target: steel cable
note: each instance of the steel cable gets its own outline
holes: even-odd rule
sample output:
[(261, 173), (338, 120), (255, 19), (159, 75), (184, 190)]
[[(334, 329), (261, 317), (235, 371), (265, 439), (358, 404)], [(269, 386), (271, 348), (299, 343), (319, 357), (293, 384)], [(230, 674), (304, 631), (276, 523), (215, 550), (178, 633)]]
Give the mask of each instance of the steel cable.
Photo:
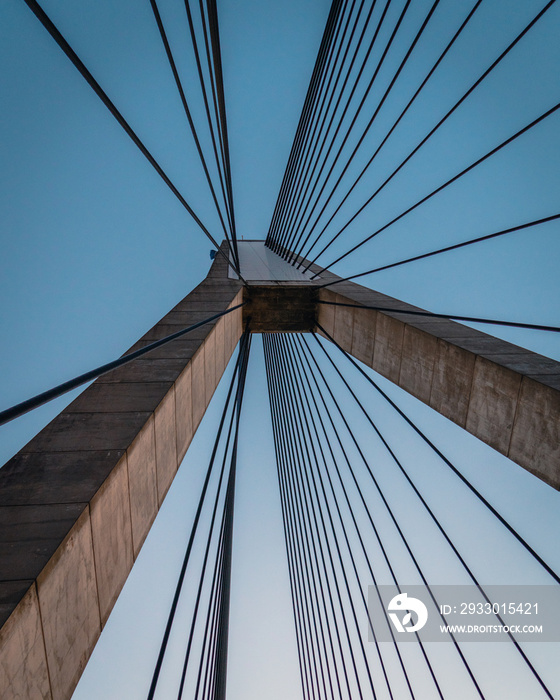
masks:
[[(392, 134), (395, 130), (445, 57), (465, 28), (481, 4), (483, 0), (477, 0), (475, 4), (465, 19), (446, 46), (435, 62), (430, 70), (382, 140), (365, 166), (356, 180), (337, 206), (335, 210), (321, 230), (312, 244), (309, 248), (306, 255), (310, 254), (311, 250), (322, 236), (338, 212), (347, 200), (350, 195)], [(322, 210), (313, 224), (312, 229), (315, 229), (323, 212)]]
[(36, 0), (23, 0), (63, 51), (108, 109), (116, 120), (139, 149), (161, 178), (195, 222), (224, 258), (242, 279), (238, 267), (229, 260), (208, 230), (153, 156), (87, 68)]
[[(557, 0), (550, 0), (547, 4), (517, 36), (489, 67), (473, 84), (412, 151), (383, 182), (344, 226), (317, 255), (313, 258), (309, 264), (313, 264), (332, 244), (394, 177), (469, 96), (499, 64), (554, 4)], [(558, 104), (550, 110), (479, 159), (455, 176), (377, 231), (364, 239), (358, 246), (354, 247), (338, 258), (336, 262), (344, 258), (356, 249), (387, 228), (424, 202), (458, 179), (522, 134), (558, 109)], [(326, 267), (333, 266), (333, 262)]]

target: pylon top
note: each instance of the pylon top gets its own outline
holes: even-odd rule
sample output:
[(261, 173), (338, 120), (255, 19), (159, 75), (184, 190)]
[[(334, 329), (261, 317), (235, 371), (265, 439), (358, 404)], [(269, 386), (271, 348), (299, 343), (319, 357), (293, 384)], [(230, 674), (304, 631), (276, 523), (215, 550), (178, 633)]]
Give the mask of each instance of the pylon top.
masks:
[[(237, 242), (240, 260), (241, 275), (249, 282), (264, 282), (268, 283), (273, 282), (281, 283), (283, 282), (309, 284), (314, 273), (310, 271), (304, 272), (286, 261), (280, 256), (269, 248), (265, 247), (265, 242), (261, 240), (245, 240)], [(237, 279), (236, 273), (230, 268), (228, 275), (230, 279)], [(314, 282), (318, 284), (318, 277)]]

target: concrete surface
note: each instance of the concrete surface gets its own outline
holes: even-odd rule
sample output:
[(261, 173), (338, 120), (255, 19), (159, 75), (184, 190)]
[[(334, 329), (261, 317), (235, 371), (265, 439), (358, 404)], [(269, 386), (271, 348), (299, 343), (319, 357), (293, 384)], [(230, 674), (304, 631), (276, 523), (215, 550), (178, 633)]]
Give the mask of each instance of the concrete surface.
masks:
[[(0, 470), (0, 696), (2, 700), (37, 699), (67, 700), (71, 695), (132, 566), (242, 332), (241, 309), (98, 379)], [(227, 278), (226, 261), (217, 256), (206, 279), (130, 349), (135, 349), (242, 302), (242, 284)]]
[[(351, 282), (342, 282), (319, 290), (320, 301), (383, 307), (390, 310), (385, 312), (366, 309), (318, 304), (317, 317), (319, 324), (349, 353), (555, 488), (560, 490), (560, 363), (452, 321), (395, 313), (391, 310), (417, 311), (423, 310)], [(340, 279), (331, 273), (321, 270), (322, 282)]]
[[(319, 324), (349, 353), (559, 490), (560, 486), (560, 364), (455, 322), (396, 313), (321, 304), (317, 300), (385, 307), (406, 312), (417, 308), (347, 281), (321, 290), (310, 279), (291, 276), (279, 264), (253, 259), (253, 268), (271, 279), (252, 281), (247, 289), (229, 277), (226, 262), (217, 256), (207, 278), (132, 347), (131, 351), (246, 300), (246, 306), (97, 380), (0, 470), (0, 692), (3, 700), (22, 698), (66, 700), (70, 697), (190, 443), (246, 323), (253, 332), (310, 332)], [(320, 283), (339, 279), (322, 269)]]

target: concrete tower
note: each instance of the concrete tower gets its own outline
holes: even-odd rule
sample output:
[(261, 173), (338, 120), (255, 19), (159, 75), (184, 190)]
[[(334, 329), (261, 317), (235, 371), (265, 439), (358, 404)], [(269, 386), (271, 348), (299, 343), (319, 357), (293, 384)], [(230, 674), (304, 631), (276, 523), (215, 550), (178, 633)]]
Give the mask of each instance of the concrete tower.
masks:
[[(315, 265), (309, 268), (320, 275), (312, 281), (256, 240), (239, 242), (241, 271), (248, 285), (232, 277), (222, 256), (216, 256), (207, 278), (130, 348), (135, 349), (245, 302), (244, 306), (119, 369), (100, 377), (0, 470), (0, 684), (4, 698), (69, 698), (73, 691), (246, 324), (256, 332), (327, 332), (346, 351), (558, 490), (560, 486), (560, 363), (454, 322), (403, 313), (422, 310), (348, 281), (320, 287), (339, 278)], [(387, 311), (370, 310), (363, 306), (381, 307)]]

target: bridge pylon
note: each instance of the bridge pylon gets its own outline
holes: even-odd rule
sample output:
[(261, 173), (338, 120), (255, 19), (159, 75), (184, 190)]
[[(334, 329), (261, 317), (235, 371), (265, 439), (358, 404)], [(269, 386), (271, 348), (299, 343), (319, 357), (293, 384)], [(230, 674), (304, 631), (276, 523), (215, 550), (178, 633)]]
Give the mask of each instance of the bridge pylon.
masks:
[(264, 241), (239, 241), (240, 267), (247, 284), (233, 277), (223, 256), (216, 256), (206, 279), (181, 301), (134, 345), (131, 351), (243, 303), (241, 307), (95, 381), (0, 470), (0, 684), (4, 698), (70, 698), (241, 335), (247, 324), (252, 332), (318, 332), (420, 400), (557, 489), (560, 485), (560, 364), (454, 321), (419, 315), (423, 310), (338, 277), (313, 264), (305, 275), (264, 246)]

